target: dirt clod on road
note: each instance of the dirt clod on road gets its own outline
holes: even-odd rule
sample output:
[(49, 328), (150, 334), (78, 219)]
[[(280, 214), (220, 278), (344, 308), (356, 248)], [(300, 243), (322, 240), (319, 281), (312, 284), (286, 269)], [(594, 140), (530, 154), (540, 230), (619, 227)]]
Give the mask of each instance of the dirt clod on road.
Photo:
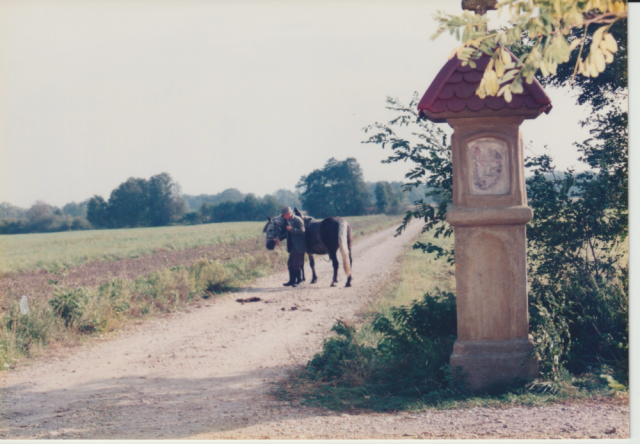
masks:
[(2, 375), (0, 438), (130, 439), (177, 438), (395, 438), (399, 439), (461, 437), (507, 438), (564, 437), (627, 437), (629, 432), (628, 405), (624, 403), (603, 403), (506, 409), (477, 409), (450, 411), (429, 411), (413, 414), (342, 414), (280, 402), (269, 395), (272, 383), (285, 376), (291, 368), (305, 364), (321, 347), (336, 319), (355, 320), (359, 311), (377, 296), (396, 266), (405, 245), (418, 235), (422, 224), (412, 223), (405, 234), (394, 238), (395, 227), (364, 238), (354, 246), (354, 286), (330, 288), (332, 272), (330, 263), (317, 261), (319, 283), (295, 288), (282, 287), (287, 277), (281, 274), (261, 279), (245, 290), (242, 299), (261, 298), (257, 303), (236, 303), (238, 296), (230, 295), (193, 306), (188, 311), (137, 324), (109, 338), (91, 341), (79, 347), (61, 350), (59, 354)]

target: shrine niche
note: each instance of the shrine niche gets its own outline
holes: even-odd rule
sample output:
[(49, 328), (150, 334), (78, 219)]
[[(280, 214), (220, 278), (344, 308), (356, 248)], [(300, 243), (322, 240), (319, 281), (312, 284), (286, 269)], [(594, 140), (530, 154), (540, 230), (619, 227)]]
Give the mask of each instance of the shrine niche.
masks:
[(471, 171), (469, 178), (469, 184), (470, 194), (475, 195), (496, 195), (509, 194), (510, 190), (509, 157), (507, 144), (503, 141), (495, 138), (482, 138), (471, 141), (468, 145), (467, 152), (467, 161)]

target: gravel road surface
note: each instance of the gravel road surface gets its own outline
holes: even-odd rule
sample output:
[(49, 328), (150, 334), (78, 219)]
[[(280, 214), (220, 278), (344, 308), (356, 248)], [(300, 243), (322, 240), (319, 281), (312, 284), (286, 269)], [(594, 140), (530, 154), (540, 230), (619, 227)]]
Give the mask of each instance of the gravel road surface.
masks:
[[(422, 224), (412, 223), (405, 234), (396, 238), (392, 228), (364, 237), (354, 247), (353, 288), (329, 287), (332, 273), (330, 263), (317, 260), (319, 283), (294, 289), (280, 286), (287, 280), (284, 274), (263, 278), (243, 291), (193, 306), (187, 311), (140, 323), (108, 337), (91, 341), (78, 347), (58, 350), (58, 354), (2, 374), (0, 438), (104, 439), (209, 438), (325, 438), (516, 438), (629, 437), (629, 408), (626, 400), (585, 404), (557, 405), (536, 408), (436, 410), (413, 414), (344, 414), (292, 405), (276, 400), (269, 395), (271, 384), (286, 375), (287, 370), (304, 363), (318, 351), (336, 319), (355, 320), (361, 309), (377, 296), (397, 265), (404, 246), (419, 234)], [(236, 298), (260, 297), (260, 302), (239, 304)]]

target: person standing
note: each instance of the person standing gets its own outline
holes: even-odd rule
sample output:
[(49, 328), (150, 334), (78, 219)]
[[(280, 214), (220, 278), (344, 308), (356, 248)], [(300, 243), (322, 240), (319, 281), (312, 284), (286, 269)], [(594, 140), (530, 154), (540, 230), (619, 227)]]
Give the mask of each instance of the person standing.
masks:
[(302, 269), (304, 262), (304, 255), (306, 251), (305, 226), (303, 220), (292, 212), (291, 207), (282, 207), (282, 216), (287, 222), (286, 228), (288, 232), (287, 241), (287, 251), (289, 252), (288, 265), (290, 280), (283, 286), (289, 286), (296, 287), (302, 282)]

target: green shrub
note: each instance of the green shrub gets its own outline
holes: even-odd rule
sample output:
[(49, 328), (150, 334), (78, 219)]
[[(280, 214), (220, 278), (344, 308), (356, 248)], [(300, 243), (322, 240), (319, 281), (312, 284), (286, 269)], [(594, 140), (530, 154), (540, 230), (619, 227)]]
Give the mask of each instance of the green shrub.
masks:
[(614, 373), (616, 378), (628, 383), (628, 283), (625, 270), (618, 279), (605, 280), (585, 279), (584, 275), (572, 274), (565, 280), (544, 285), (534, 285), (530, 294), (531, 308), (530, 324), (536, 345), (536, 351), (541, 360), (541, 370), (544, 376), (551, 379), (556, 379), (561, 366), (565, 366), (571, 373), (600, 372)]
[(148, 286), (148, 293), (155, 299), (162, 302), (176, 302), (180, 300), (186, 300), (191, 289), (189, 283), (188, 277), (183, 276), (186, 272), (183, 267), (176, 267), (174, 268), (151, 272), (147, 280)]
[(348, 386), (360, 386), (371, 379), (374, 364), (380, 353), (375, 348), (359, 344), (355, 337), (355, 328), (339, 320), (331, 329), (338, 336), (329, 338), (324, 341), (322, 352), (315, 355), (306, 368), (316, 381), (332, 382), (339, 380)]
[[(54, 298), (49, 301), (54, 313), (64, 321), (65, 326), (69, 329), (84, 333), (88, 333), (108, 330), (111, 322), (123, 308), (123, 302), (121, 296), (112, 290), (110, 295), (105, 293), (105, 285), (96, 292), (83, 287), (73, 289), (64, 287), (57, 287), (54, 293)], [(105, 284), (113, 287), (118, 286), (117, 279), (115, 284)], [(114, 304), (115, 295), (119, 296)]]
[(36, 302), (31, 304), (30, 310), (29, 314), (24, 315), (20, 311), (17, 304), (13, 305), (5, 316), (3, 322), (6, 331), (11, 336), (15, 347), (22, 349), (28, 352), (35, 346), (43, 346), (47, 344), (54, 333), (56, 326), (56, 319), (51, 309), (44, 304), (40, 304)]
[(62, 287), (56, 287), (53, 298), (49, 302), (54, 311), (54, 313), (62, 319), (67, 327), (74, 325), (82, 316), (89, 302), (89, 297), (88, 290), (84, 287), (73, 289)]
[(426, 294), (422, 301), (414, 302), (410, 307), (393, 307), (392, 312), (392, 319), (379, 315), (373, 323), (373, 329), (383, 335), (377, 349), (388, 358), (383, 362), (390, 373), (396, 375), (400, 380), (405, 379), (421, 383), (424, 392), (444, 388), (445, 372), (443, 366), (447, 366), (457, 334), (457, 321), (455, 295), (448, 292), (436, 291), (435, 295)]
[(0, 318), (0, 371), (10, 367), (10, 363), (16, 359), (26, 355), (31, 355), (48, 344), (57, 337), (64, 324), (53, 312), (48, 304), (37, 300), (30, 302), (30, 314), (22, 314), (16, 301), (10, 306), (8, 311)]
[(434, 295), (425, 294), (421, 301), (416, 301), (410, 306), (392, 308), (389, 316), (379, 314), (372, 323), (371, 328), (380, 336), (376, 346), (366, 346), (357, 341), (354, 328), (340, 321), (332, 329), (338, 336), (325, 340), (322, 352), (316, 355), (307, 365), (299, 379), (312, 382), (313, 388), (302, 392), (309, 402), (320, 402), (333, 408), (342, 409), (345, 405), (380, 410), (400, 409), (416, 403), (436, 403), (444, 393), (448, 396), (461, 394), (455, 384), (448, 362), (457, 333), (455, 295), (437, 290)]
[(132, 282), (118, 278), (99, 286), (98, 291), (98, 298), (110, 314), (116, 315), (120, 315), (128, 310), (131, 306), (132, 299), (134, 298), (133, 293)]
[(226, 288), (229, 284), (231, 280), (229, 274), (222, 264), (217, 260), (210, 260), (203, 258), (197, 261), (189, 267), (189, 274), (195, 288), (199, 290), (214, 294), (218, 293)]

